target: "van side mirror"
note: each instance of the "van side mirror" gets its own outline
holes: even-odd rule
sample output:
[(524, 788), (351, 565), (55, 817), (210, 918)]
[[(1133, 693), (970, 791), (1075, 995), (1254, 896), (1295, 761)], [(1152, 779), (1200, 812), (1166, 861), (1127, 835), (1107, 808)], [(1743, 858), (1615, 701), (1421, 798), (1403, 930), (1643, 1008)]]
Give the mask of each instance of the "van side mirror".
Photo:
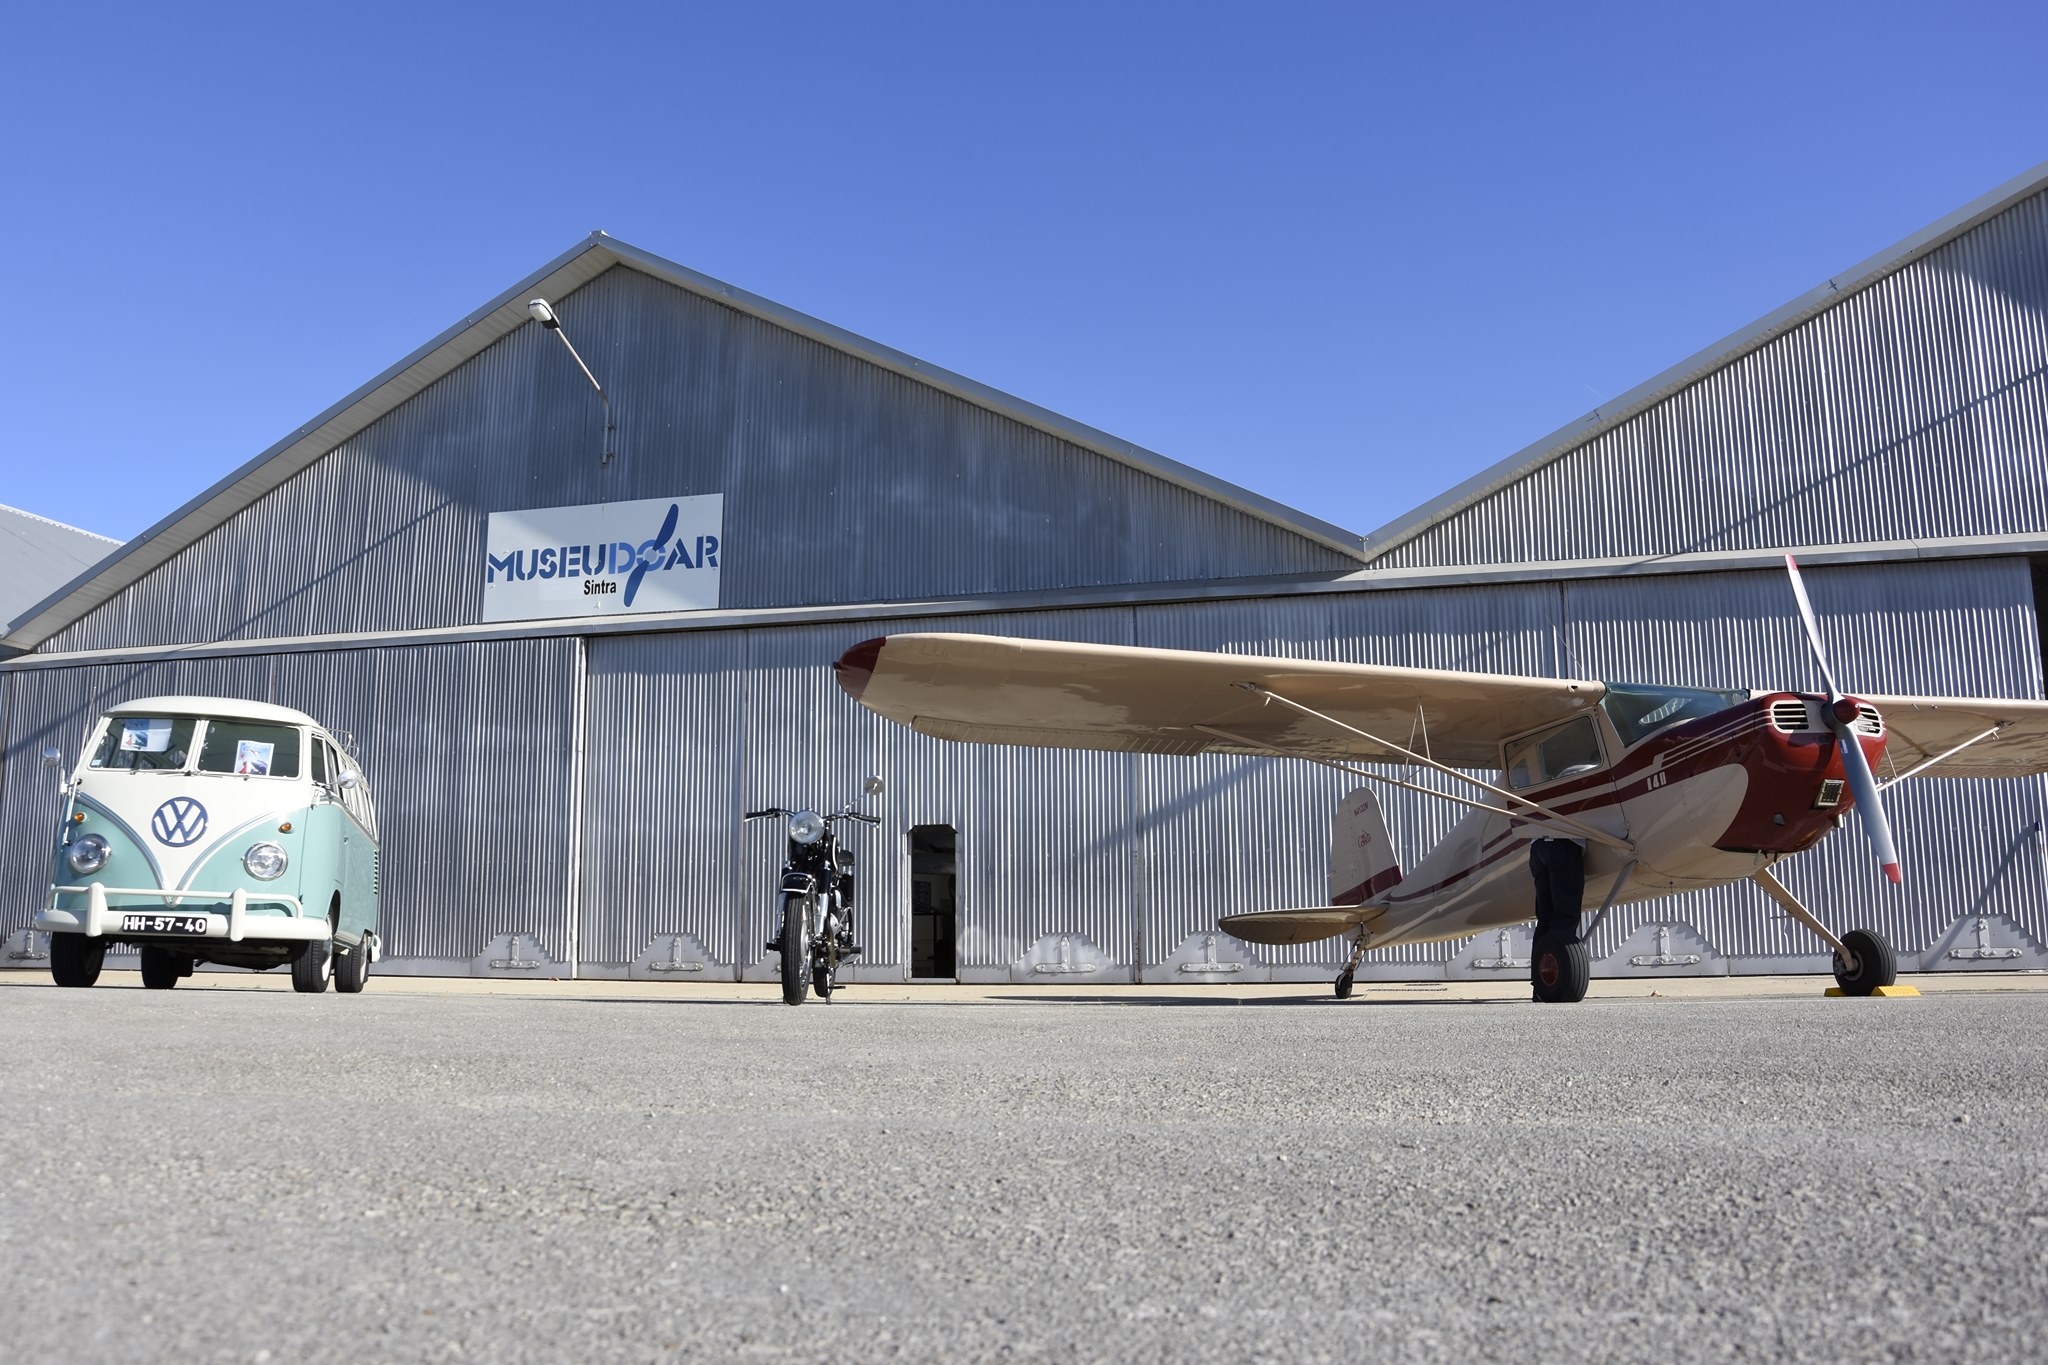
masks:
[(354, 770), (344, 769), (336, 776), (335, 785), (338, 790), (346, 791), (354, 789), (360, 782), (360, 775)]
[(62, 754), (60, 749), (53, 745), (45, 747), (42, 754), (42, 766), (49, 769), (57, 769), (62, 767)]
[(883, 780), (879, 776), (870, 776), (864, 781), (863, 789), (866, 794), (872, 796), (881, 794), (885, 788)]

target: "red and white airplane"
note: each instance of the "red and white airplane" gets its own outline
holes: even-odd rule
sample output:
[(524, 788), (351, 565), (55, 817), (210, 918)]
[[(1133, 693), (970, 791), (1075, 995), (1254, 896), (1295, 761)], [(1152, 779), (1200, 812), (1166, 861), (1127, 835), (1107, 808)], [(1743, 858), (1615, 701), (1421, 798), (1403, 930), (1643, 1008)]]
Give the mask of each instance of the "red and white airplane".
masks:
[[(1898, 884), (1903, 874), (1879, 793), (1911, 777), (2006, 778), (2048, 772), (2048, 701), (1846, 695), (1834, 680), (1796, 563), (1787, 555), (1795, 598), (1826, 692), (1727, 692), (966, 635), (908, 634), (866, 640), (837, 660), (840, 685), (867, 709), (924, 734), (955, 741), (1161, 754), (1221, 753), (1294, 757), (1457, 803), (1470, 811), (1413, 870), (1399, 868), (1376, 800), (1362, 787), (1339, 803), (1332, 842), (1330, 905), (1224, 915), (1218, 927), (1249, 942), (1279, 946), (1344, 936), (1352, 947), (1335, 992), (1347, 997), (1364, 951), (1448, 939), (1537, 920), (1531, 979), (1538, 1000), (1579, 1001), (1591, 974), (1580, 916), (1660, 896), (1751, 880), (1831, 947), (1842, 989), (1864, 995), (1896, 981), (1892, 946), (1868, 928), (1836, 935), (1792, 895), (1770, 870), (1780, 859), (1810, 847), (1857, 809), (1886, 878)], [(1455, 796), (1360, 763), (1428, 768), (1471, 793)]]

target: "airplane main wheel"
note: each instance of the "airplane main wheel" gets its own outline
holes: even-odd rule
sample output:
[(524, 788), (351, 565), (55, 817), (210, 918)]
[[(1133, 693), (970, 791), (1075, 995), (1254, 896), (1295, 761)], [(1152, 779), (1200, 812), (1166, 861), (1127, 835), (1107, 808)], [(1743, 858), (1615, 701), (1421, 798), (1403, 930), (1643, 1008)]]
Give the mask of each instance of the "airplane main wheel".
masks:
[(1340, 974), (1335, 980), (1334, 991), (1336, 998), (1341, 1000), (1350, 998), (1353, 993), (1354, 985), (1354, 975), (1349, 970)]
[(1590, 983), (1590, 956), (1585, 942), (1559, 935), (1546, 935), (1536, 940), (1532, 961), (1532, 982), (1536, 1000), (1546, 1003), (1578, 1003), (1585, 997)]
[(1835, 961), (1834, 977), (1845, 994), (1853, 996), (1869, 996), (1879, 987), (1895, 985), (1897, 973), (1894, 950), (1886, 938), (1872, 930), (1856, 929), (1843, 935), (1843, 944), (1855, 958), (1855, 970), (1850, 971), (1837, 954)]

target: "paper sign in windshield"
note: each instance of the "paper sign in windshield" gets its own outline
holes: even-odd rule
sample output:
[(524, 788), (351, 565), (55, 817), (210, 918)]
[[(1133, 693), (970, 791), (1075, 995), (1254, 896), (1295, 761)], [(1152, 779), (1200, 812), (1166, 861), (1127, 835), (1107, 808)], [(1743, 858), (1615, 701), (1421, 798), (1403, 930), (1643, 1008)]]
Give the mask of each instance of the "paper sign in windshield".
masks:
[(170, 719), (124, 719), (119, 748), (123, 751), (161, 753), (168, 749), (172, 725)]
[(269, 775), (275, 746), (273, 742), (238, 740), (237, 744), (234, 773), (246, 775)]

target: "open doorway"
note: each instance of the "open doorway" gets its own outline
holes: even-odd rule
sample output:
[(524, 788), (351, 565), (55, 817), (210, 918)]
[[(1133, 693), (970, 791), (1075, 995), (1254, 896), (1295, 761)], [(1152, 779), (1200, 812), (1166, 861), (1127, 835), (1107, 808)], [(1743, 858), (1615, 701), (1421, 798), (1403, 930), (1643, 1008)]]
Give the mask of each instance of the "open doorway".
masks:
[(909, 831), (911, 873), (910, 974), (913, 979), (957, 979), (956, 938), (957, 916), (957, 836), (953, 827), (944, 825), (919, 825)]
[(2048, 698), (2048, 556), (2034, 556), (2031, 561), (2034, 608), (2042, 654), (2043, 676), (2043, 695)]

